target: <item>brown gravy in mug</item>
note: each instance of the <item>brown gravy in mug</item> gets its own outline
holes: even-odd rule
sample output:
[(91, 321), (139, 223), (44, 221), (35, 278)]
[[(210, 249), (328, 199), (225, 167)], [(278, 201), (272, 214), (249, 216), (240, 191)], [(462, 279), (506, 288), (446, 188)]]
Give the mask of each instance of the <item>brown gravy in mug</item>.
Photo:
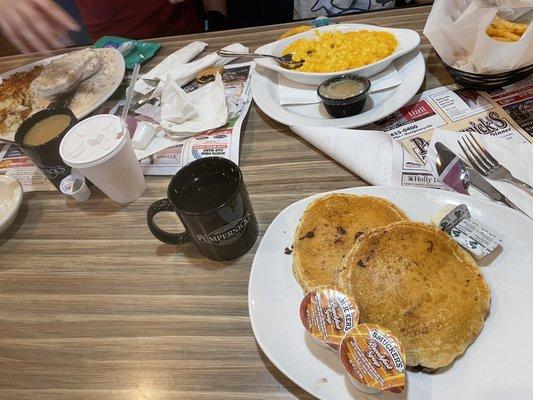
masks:
[(23, 140), (23, 144), (31, 146), (38, 146), (46, 143), (54, 139), (68, 127), (71, 121), (71, 117), (69, 115), (61, 114), (55, 114), (44, 119), (38, 122), (29, 129), (24, 136)]

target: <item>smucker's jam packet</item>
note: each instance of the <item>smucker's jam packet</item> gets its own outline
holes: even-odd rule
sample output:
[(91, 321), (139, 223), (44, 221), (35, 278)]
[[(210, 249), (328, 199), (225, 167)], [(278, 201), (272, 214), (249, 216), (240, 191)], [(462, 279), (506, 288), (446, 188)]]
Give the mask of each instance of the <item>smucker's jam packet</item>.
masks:
[(306, 330), (319, 345), (334, 351), (338, 354), (351, 383), (362, 392), (375, 394), (387, 391), (398, 394), (404, 392), (406, 384), (405, 365), (406, 355), (399, 339), (386, 328), (373, 324), (358, 324), (359, 316), (359, 309), (354, 300), (332, 286), (325, 285), (310, 290), (304, 297), (300, 306), (300, 319)]
[(93, 44), (93, 48), (114, 48), (118, 50), (120, 46), (131, 41), (131, 44), (126, 51), (124, 55), (125, 63), (127, 69), (133, 69), (135, 64), (142, 64), (154, 56), (161, 47), (161, 43), (150, 42), (139, 40), (135, 40), (112, 36), (103, 36)]
[(347, 332), (357, 325), (359, 317), (359, 311), (358, 307), (353, 300), (332, 286), (320, 286), (308, 292), (302, 300), (300, 308), (300, 318), (305, 328), (320, 345), (338, 351), (342, 339)]
[(406, 382), (405, 371), (405, 352), (398, 338), (387, 329), (375, 324), (360, 324), (346, 334), (340, 345), (340, 356), (344, 367), (353, 385), (359, 390), (366, 393), (379, 393), (385, 391), (396, 393), (402, 393), (405, 389)]

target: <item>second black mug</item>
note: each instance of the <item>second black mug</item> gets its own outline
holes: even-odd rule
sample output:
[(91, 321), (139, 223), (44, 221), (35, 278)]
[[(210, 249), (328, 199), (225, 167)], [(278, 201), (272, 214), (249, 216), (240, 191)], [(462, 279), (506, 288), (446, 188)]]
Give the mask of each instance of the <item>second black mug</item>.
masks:
[[(15, 136), (15, 141), (19, 144), (22, 151), (43, 173), (54, 186), (59, 190), (61, 181), (71, 173), (71, 168), (64, 163), (59, 153), (59, 147), (62, 140), (65, 135), (78, 121), (78, 120), (70, 109), (63, 107), (54, 108), (52, 107), (40, 111), (27, 118), (19, 127)], [(67, 127), (54, 138), (42, 144), (34, 146), (28, 146), (24, 145), (24, 137), (29, 130), (37, 123), (47, 118), (57, 114), (70, 116), (70, 121)]]
[[(227, 261), (245, 254), (254, 244), (258, 236), (258, 224), (239, 167), (231, 161), (220, 157), (208, 157), (191, 162), (176, 173), (169, 183), (166, 198), (154, 202), (147, 211), (147, 223), (152, 234), (166, 244), (181, 244), (192, 241), (200, 252), (207, 258), (217, 261)], [(155, 214), (165, 211), (176, 212), (187, 231), (180, 233), (170, 233), (158, 227), (154, 221)]]

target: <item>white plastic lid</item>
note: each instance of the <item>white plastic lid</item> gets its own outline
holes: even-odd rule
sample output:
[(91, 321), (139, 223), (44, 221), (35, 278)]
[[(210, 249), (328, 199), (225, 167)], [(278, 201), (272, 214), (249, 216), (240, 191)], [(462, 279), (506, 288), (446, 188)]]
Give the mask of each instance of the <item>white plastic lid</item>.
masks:
[(114, 115), (106, 114), (102, 114), (88, 118), (78, 123), (67, 132), (61, 142), (59, 150), (62, 158), (65, 163), (73, 167), (86, 168), (99, 164), (109, 159), (121, 149), (127, 141), (129, 135), (120, 118)]

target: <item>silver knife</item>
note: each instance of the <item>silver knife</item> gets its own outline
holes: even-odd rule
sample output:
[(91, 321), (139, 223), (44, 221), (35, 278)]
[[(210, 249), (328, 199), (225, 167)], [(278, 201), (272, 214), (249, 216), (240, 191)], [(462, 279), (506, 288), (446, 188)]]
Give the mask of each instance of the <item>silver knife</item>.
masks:
[(465, 167), (468, 172), (470, 179), (470, 184), (490, 198), (497, 202), (504, 204), (512, 208), (522, 212), (523, 211), (513, 204), (509, 199), (493, 186), (484, 179), (481, 174), (471, 167), (465, 164)]
[(493, 200), (500, 203), (522, 212), (524, 212), (513, 204), (508, 198), (483, 178), (483, 176), (467, 164), (452, 151), (441, 142), (438, 142), (434, 144), (437, 152), (437, 157), (435, 161), (437, 170), (439, 175), (438, 179), (447, 186), (462, 193), (468, 193), (468, 187), (471, 185)]

